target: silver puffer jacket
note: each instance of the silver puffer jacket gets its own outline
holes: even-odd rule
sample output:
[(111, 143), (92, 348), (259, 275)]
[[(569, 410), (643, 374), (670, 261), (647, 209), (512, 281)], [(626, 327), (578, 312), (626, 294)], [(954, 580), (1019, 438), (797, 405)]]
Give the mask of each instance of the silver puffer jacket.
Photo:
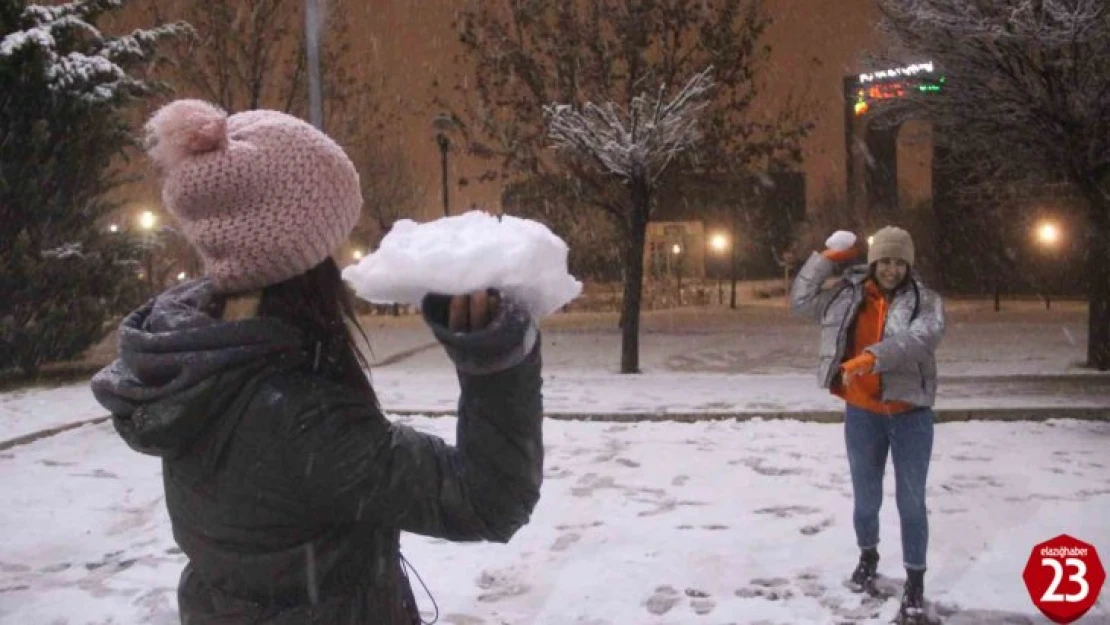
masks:
[[(880, 375), (883, 401), (902, 401), (917, 406), (933, 406), (935, 402), (937, 379), (935, 351), (943, 336), (946, 324), (943, 302), (940, 296), (923, 285), (916, 275), (895, 293), (888, 310), (882, 341), (865, 348), (876, 356), (874, 372)], [(854, 320), (864, 300), (864, 283), (867, 277), (867, 265), (857, 265), (846, 270), (840, 280), (827, 289), (824, 285), (836, 272), (837, 264), (818, 253), (813, 253), (799, 272), (794, 282), (791, 295), (792, 314), (819, 322), (821, 326), (818, 377), (821, 388), (830, 388), (840, 373), (839, 364), (844, 360)]]

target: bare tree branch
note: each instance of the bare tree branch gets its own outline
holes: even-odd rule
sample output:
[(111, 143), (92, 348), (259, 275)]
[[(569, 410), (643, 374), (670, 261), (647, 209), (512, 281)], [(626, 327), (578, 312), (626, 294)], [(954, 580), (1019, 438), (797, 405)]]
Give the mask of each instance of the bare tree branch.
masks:
[(1110, 187), (1110, 36), (1110, 5), (1104, 0), (881, 0), (882, 28), (894, 44), (890, 61), (928, 58), (944, 76), (943, 89), (924, 92), (910, 89), (905, 98), (877, 109), (882, 123), (896, 124), (913, 117), (933, 122), (935, 140), (965, 165), (969, 183), (963, 192), (1009, 193), (1041, 183), (1065, 183), (1087, 203), (1087, 281), (1090, 306), (1088, 360), (1093, 367), (1110, 369)]
[(644, 175), (653, 183), (676, 156), (695, 145), (701, 136), (697, 128), (698, 119), (709, 103), (707, 96), (713, 87), (712, 68), (707, 68), (690, 79), (682, 90), (669, 101), (665, 99), (665, 86), (660, 86), (655, 94), (643, 93), (633, 98), (631, 106), (627, 111), (617, 103), (609, 102), (599, 105), (588, 102), (581, 112), (566, 104), (545, 105), (544, 111), (549, 120), (551, 137), (557, 147), (595, 159), (605, 170), (625, 179)]

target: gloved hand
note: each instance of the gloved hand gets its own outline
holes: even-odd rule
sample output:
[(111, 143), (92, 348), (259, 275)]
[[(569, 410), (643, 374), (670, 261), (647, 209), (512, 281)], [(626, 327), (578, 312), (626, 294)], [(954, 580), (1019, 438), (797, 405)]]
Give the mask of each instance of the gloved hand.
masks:
[(846, 380), (849, 380), (855, 376), (867, 374), (873, 371), (876, 359), (873, 353), (865, 351), (862, 354), (841, 364), (841, 369)]
[(423, 300), (421, 310), (424, 319), (460, 372), (475, 374), (485, 374), (506, 369), (519, 363), (533, 351), (538, 339), (538, 330), (532, 317), (525, 308), (496, 290), (455, 296), (428, 293)]
[(473, 332), (481, 330), (488, 326), (491, 320), (496, 318), (499, 301), (499, 296), (496, 291), (486, 290), (452, 297), (449, 304), (448, 327), (452, 332)]
[(855, 246), (857, 239), (853, 233), (842, 230), (834, 233), (826, 240), (827, 249), (821, 254), (834, 262), (847, 262), (852, 260), (859, 255), (859, 249)]

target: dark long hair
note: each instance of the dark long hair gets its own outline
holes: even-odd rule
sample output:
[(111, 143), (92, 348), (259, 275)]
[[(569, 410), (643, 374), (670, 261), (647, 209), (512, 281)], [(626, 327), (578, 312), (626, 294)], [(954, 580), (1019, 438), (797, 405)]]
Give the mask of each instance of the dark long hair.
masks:
[(344, 385), (363, 395), (377, 407), (378, 401), (367, 374), (369, 366), (356, 338), (355, 331), (364, 346), (369, 347), (367, 336), (357, 319), (352, 297), (342, 279), (340, 270), (332, 258), (328, 258), (305, 273), (263, 289), (258, 316), (278, 318), (300, 330), (308, 357), (308, 366), (315, 372)]

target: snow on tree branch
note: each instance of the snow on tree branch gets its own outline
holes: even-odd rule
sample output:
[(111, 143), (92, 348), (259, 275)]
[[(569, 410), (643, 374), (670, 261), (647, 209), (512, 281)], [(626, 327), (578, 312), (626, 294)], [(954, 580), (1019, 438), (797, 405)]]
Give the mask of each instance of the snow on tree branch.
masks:
[(71, 242), (52, 249), (41, 251), (41, 257), (49, 259), (56, 259), (83, 258), (85, 257), (83, 246), (80, 242)]
[(946, 82), (940, 91), (910, 91), (906, 97), (883, 107), (893, 124), (910, 117), (924, 117), (943, 127), (960, 130), (939, 135), (954, 149), (977, 152), (982, 163), (995, 170), (1051, 171), (1081, 179), (1104, 180), (1110, 168), (1110, 71), (1105, 61), (1110, 55), (1110, 4), (1102, 0), (881, 0), (883, 31), (894, 44), (894, 58), (925, 58), (933, 61)]
[(676, 156), (695, 145), (701, 137), (697, 124), (700, 115), (709, 103), (707, 96), (713, 87), (712, 68), (707, 68), (689, 80), (682, 90), (669, 101), (665, 99), (666, 85), (661, 85), (655, 94), (644, 93), (634, 98), (628, 110), (611, 101), (601, 105), (587, 103), (580, 112), (568, 104), (555, 104), (543, 107), (549, 122), (549, 135), (556, 147), (594, 159), (607, 171), (627, 180), (642, 176), (654, 181)]
[(999, 2), (978, 2), (966, 0), (901, 0), (884, 4), (884, 13), (894, 21), (915, 24), (928, 30), (941, 29), (952, 35), (987, 36), (994, 40), (1020, 42), (1033, 38), (1044, 44), (1062, 44), (1080, 41), (1091, 34), (1091, 25), (1110, 10), (1104, 0), (1007, 0)]
[(57, 6), (28, 5), (21, 16), (22, 28), (0, 39), (0, 59), (32, 50), (44, 57), (44, 74), (51, 87), (60, 91), (82, 92), (88, 102), (104, 102), (115, 98), (125, 90), (139, 88), (144, 84), (129, 76), (120, 63), (144, 59), (151, 53), (159, 40), (191, 32), (185, 24), (168, 25), (146, 30), (137, 30), (123, 37), (107, 37), (85, 19), (122, 5), (122, 0), (82, 0)]

